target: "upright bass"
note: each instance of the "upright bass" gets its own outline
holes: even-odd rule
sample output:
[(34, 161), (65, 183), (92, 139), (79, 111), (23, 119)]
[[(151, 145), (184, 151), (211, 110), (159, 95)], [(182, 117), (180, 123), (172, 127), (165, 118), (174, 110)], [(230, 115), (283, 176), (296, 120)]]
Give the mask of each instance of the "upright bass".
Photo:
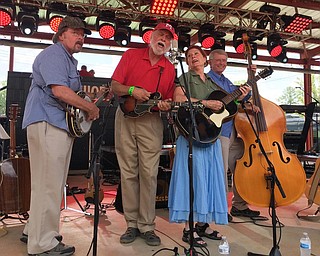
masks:
[[(257, 86), (253, 79), (254, 75), (250, 67), (248, 70), (248, 79), (252, 89), (252, 96), (253, 104), (260, 108), (260, 112), (254, 113), (252, 110), (248, 115), (243, 111), (239, 111), (235, 118), (235, 126), (238, 133), (243, 140), (245, 147), (243, 156), (237, 162), (234, 179), (238, 192), (243, 199), (250, 204), (269, 208), (271, 195), (270, 179), (273, 169), (279, 182), (284, 193), (281, 193), (280, 186), (275, 186), (274, 194), (275, 206), (282, 206), (291, 204), (301, 197), (305, 190), (306, 180), (305, 172), (301, 164), (296, 155), (288, 152), (283, 143), (283, 135), (286, 130), (286, 120), (283, 110), (277, 105), (261, 97), (260, 97)], [(251, 59), (251, 48), (247, 34), (243, 34), (243, 40), (245, 45), (249, 68), (252, 64)], [(260, 145), (262, 145), (263, 150), (262, 151)], [(246, 111), (249, 111), (249, 107)]]

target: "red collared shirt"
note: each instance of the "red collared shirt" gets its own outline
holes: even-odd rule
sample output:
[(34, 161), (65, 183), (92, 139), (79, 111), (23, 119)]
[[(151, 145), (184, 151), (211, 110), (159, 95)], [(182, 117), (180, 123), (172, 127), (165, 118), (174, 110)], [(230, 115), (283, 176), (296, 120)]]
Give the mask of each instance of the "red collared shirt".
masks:
[[(125, 52), (122, 57), (119, 63), (112, 76), (112, 79), (122, 84), (130, 86), (138, 86), (143, 88), (152, 93), (156, 92), (159, 79), (160, 76), (160, 79), (158, 90), (162, 95), (162, 99), (172, 98), (174, 89), (175, 70), (173, 64), (169, 62), (167, 58), (164, 55), (155, 65), (151, 66), (148, 53), (149, 48), (144, 48), (142, 49), (130, 49)], [(161, 78), (160, 75), (161, 70), (162, 71)]]

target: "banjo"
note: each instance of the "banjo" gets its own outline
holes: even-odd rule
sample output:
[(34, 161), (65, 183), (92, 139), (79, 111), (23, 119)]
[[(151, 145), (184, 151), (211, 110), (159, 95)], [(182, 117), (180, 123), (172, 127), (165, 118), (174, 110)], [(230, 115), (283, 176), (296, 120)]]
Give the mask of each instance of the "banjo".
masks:
[[(66, 120), (70, 135), (73, 137), (81, 138), (87, 134), (91, 128), (92, 122), (94, 121), (90, 120), (90, 121), (86, 120), (86, 112), (76, 107), (69, 104), (67, 104), (66, 107)], [(110, 88), (106, 86), (106, 91), (95, 101), (95, 105), (99, 105), (104, 99), (105, 97), (108, 102), (113, 97), (112, 93), (109, 94), (110, 90)], [(89, 102), (92, 102), (91, 98), (87, 95), (87, 93), (83, 91), (80, 91), (76, 94), (85, 100)]]

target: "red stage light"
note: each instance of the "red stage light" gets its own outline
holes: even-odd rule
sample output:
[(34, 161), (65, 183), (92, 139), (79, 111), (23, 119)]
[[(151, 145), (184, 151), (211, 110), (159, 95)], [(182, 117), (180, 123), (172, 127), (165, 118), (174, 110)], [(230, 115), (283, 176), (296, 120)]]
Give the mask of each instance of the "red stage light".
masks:
[(281, 17), (282, 19), (285, 23), (284, 27), (284, 31), (290, 33), (295, 33), (299, 34), (308, 27), (311, 22), (312, 24), (312, 19), (311, 17), (299, 14), (295, 14), (293, 17), (284, 15)]
[(206, 23), (201, 25), (198, 31), (198, 40), (203, 48), (211, 48), (215, 43), (214, 31), (215, 29), (214, 24), (208, 23)]
[(153, 29), (145, 29), (143, 32), (142, 37), (143, 41), (148, 44), (150, 43), (151, 33), (152, 35)]
[(63, 19), (63, 17), (61, 16), (56, 15), (52, 17), (51, 17), (49, 21), (49, 25), (51, 29), (55, 32), (59, 31), (58, 30), (58, 26), (59, 28), (60, 23)]
[(99, 29), (99, 33), (101, 37), (105, 39), (109, 39), (113, 37), (115, 33), (115, 29), (113, 25), (106, 23), (104, 23), (100, 25)]
[(241, 41), (235, 48), (236, 52), (239, 53), (244, 53), (245, 47), (243, 43)]
[(204, 36), (202, 42), (201, 41), (201, 46), (204, 48), (210, 48), (214, 45), (215, 41), (214, 37), (210, 36)]
[(178, 2), (177, 0), (153, 0), (152, 3), (150, 10), (151, 13), (154, 14), (172, 16), (173, 14)]
[(275, 46), (270, 52), (270, 55), (273, 57), (277, 57), (282, 53), (283, 49), (284, 48), (280, 45)]
[(10, 24), (11, 23), (11, 19), (12, 19), (11, 15), (8, 11), (4, 9), (0, 9), (0, 26), (6, 26)]

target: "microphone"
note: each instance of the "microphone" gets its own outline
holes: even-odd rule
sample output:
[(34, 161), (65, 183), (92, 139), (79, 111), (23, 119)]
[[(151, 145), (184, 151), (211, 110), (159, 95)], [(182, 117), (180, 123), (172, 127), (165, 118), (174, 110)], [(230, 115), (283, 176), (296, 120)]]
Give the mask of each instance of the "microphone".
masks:
[(300, 87), (298, 86), (294, 88), (302, 90), (307, 96), (308, 96), (318, 104), (320, 104), (320, 103), (317, 99), (312, 96), (313, 95), (309, 93)]
[(169, 59), (172, 64), (177, 64), (177, 60), (183, 60), (184, 58), (181, 53), (178, 48), (178, 41), (176, 40), (172, 40), (171, 48), (169, 52)]

